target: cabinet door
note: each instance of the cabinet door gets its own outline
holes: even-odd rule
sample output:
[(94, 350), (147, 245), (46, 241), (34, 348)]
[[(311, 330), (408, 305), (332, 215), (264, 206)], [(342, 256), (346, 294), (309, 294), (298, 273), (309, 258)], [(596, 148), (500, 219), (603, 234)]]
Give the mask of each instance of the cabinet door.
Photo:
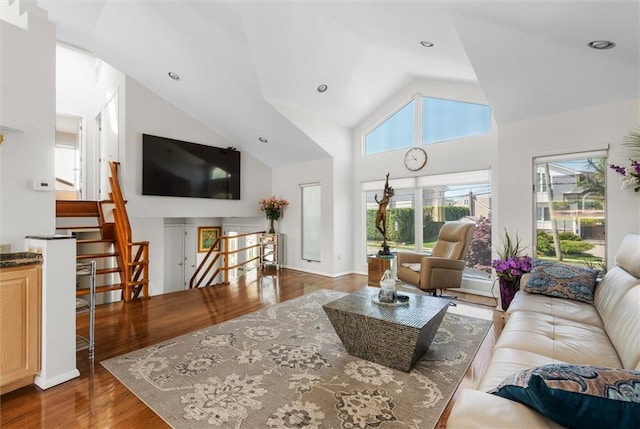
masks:
[(28, 266), (30, 267), (3, 268), (0, 272), (0, 392), (4, 393), (32, 383), (40, 367), (41, 297), (40, 282), (41, 266)]

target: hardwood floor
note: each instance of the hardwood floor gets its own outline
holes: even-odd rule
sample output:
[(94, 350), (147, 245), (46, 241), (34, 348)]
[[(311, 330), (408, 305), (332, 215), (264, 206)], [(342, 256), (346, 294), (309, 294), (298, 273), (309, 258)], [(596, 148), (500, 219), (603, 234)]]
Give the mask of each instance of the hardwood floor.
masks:
[[(257, 278), (249, 276), (229, 285), (196, 289), (155, 296), (146, 301), (120, 302), (96, 306), (96, 341), (95, 360), (93, 364), (87, 359), (86, 351), (77, 352), (77, 361), (80, 377), (44, 391), (34, 386), (25, 387), (0, 397), (0, 428), (56, 428), (60, 427), (105, 428), (131, 428), (168, 427), (160, 418), (109, 373), (99, 362), (144, 347), (252, 312), (269, 305), (288, 300), (324, 288), (350, 292), (357, 290), (366, 284), (367, 276), (348, 275), (334, 279), (287, 269), (280, 270), (278, 276), (272, 268)], [(489, 334), (460, 386), (474, 386), (486, 367), (494, 342), (493, 335)], [(445, 410), (438, 427), (444, 428), (451, 404)], [(78, 330), (87, 328), (87, 318), (78, 318)]]

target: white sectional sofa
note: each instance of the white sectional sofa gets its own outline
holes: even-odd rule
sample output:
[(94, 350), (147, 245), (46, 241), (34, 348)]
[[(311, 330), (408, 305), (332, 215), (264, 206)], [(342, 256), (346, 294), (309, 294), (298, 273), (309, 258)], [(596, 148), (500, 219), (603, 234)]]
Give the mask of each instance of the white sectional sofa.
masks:
[[(557, 428), (562, 426), (526, 405), (487, 392), (495, 388), (509, 376), (524, 369), (550, 364), (571, 364), (624, 369), (640, 371), (640, 234), (628, 234), (617, 252), (615, 268), (609, 270), (595, 288), (593, 304), (539, 294), (529, 293), (519, 290), (507, 311), (506, 325), (496, 343), (488, 368), (475, 390), (463, 390), (457, 399), (447, 423), (447, 428)], [(567, 409), (569, 416), (577, 410)], [(640, 408), (636, 408), (638, 412), (638, 421), (640, 421)], [(619, 427), (613, 421), (611, 427)]]

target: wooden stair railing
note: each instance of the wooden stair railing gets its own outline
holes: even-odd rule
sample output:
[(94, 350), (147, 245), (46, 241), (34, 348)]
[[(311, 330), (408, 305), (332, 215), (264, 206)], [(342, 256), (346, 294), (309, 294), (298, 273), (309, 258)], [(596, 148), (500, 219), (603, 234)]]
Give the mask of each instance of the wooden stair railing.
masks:
[(121, 275), (123, 286), (123, 301), (128, 302), (142, 294), (143, 299), (148, 299), (149, 273), (149, 241), (133, 242), (130, 225), (118, 178), (118, 162), (110, 161), (109, 166), (111, 174), (109, 178), (110, 190), (110, 202), (114, 206), (112, 210), (114, 221), (114, 236), (116, 247), (118, 251), (118, 261), (122, 270)]
[[(205, 286), (211, 286), (217, 284), (229, 284), (229, 271), (246, 265), (252, 262), (260, 259), (260, 255), (234, 265), (229, 265), (229, 256), (235, 254), (251, 249), (258, 248), (260, 243), (229, 251), (229, 240), (249, 236), (262, 234), (264, 231), (255, 232), (230, 236), (221, 236), (217, 238), (210, 248), (190, 279), (189, 286), (190, 289)], [(222, 283), (214, 283), (214, 280), (221, 271), (223, 275), (223, 279)], [(222, 257), (222, 264), (209, 275), (215, 264)]]
[[(120, 275), (121, 271), (120, 266), (108, 266), (117, 264), (119, 254), (115, 249), (115, 241), (113, 237), (113, 225), (105, 221), (101, 211), (101, 204), (96, 201), (64, 200), (56, 200), (56, 230), (62, 230), (76, 234), (77, 252), (76, 260), (80, 263), (86, 263), (89, 259), (98, 261), (100, 267), (96, 271), (96, 276), (101, 279), (96, 286), (96, 293), (101, 293), (123, 289), (122, 282), (114, 283), (110, 275)], [(88, 295), (90, 292), (88, 287), (77, 287), (76, 296)], [(63, 221), (59, 223), (61, 219), (70, 219)], [(97, 238), (94, 233), (100, 233)], [(87, 246), (92, 246), (88, 250)]]

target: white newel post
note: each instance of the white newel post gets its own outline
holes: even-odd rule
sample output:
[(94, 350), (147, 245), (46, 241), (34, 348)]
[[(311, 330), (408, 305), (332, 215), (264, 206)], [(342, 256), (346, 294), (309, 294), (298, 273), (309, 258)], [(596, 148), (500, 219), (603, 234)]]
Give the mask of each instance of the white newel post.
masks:
[(76, 240), (71, 236), (53, 235), (49, 236), (27, 236), (26, 245), (29, 251), (43, 254), (42, 277), (42, 310), (41, 369), (35, 380), (35, 384), (42, 389), (47, 389), (79, 376), (79, 372), (76, 367), (76, 319), (75, 308), (76, 262)]

